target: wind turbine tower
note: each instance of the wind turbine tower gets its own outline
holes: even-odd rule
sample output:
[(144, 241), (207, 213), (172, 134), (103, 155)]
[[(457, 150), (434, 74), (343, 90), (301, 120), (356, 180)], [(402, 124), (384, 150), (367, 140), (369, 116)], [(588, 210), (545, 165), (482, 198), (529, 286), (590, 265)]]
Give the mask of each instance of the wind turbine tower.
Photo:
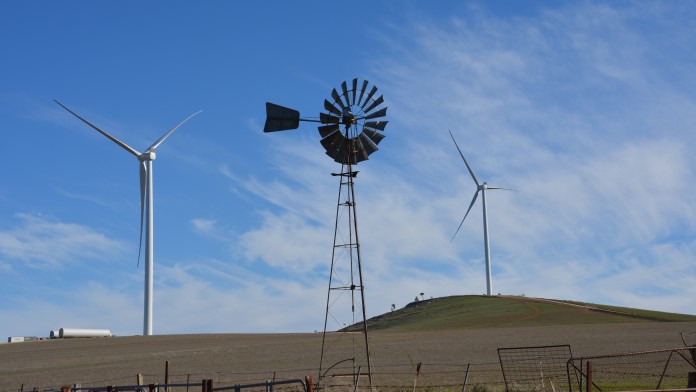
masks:
[(491, 296), (493, 291), (492, 286), (490, 250), (488, 223), (487, 215), (486, 194), (486, 190), (494, 190), (498, 189), (515, 191), (512, 189), (489, 186), (486, 182), (480, 183), (473, 171), (466, 160), (461, 150), (457, 144), (450, 130), (449, 133), (475, 184), (477, 189), (465, 214), (465, 215), (450, 242), (455, 238), (469, 213), (475, 203), (480, 191), (482, 202), (483, 224), (484, 245), (485, 255), (486, 279), (487, 295)]
[(144, 300), (144, 317), (143, 336), (152, 336), (153, 312), (153, 289), (154, 249), (154, 214), (152, 161), (156, 159), (156, 149), (178, 128), (194, 116), (201, 112), (201, 110), (189, 116), (167, 132), (142, 153), (136, 150), (92, 124), (56, 100), (54, 100), (58, 105), (136, 157), (139, 161), (140, 173), (140, 196), (141, 200), (140, 217), (140, 241), (138, 257), (139, 262), (142, 248), (143, 226), (143, 217), (145, 222), (145, 263)]

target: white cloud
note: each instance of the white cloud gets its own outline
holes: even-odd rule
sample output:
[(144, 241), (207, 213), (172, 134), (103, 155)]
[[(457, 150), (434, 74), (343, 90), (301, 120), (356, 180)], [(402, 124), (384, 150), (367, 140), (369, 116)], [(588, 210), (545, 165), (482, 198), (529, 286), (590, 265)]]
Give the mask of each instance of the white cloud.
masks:
[(125, 245), (104, 235), (89, 227), (77, 224), (61, 222), (55, 219), (35, 214), (20, 213), (15, 215), (19, 221), (19, 225), (13, 228), (5, 228), (0, 231), (0, 254), (4, 258), (3, 263), (8, 264), (19, 262), (34, 266), (58, 265), (73, 262), (77, 259), (83, 259), (87, 258), (100, 259), (109, 253), (118, 253), (124, 251)]
[(195, 218), (190, 221), (195, 230), (204, 234), (210, 233), (214, 231), (217, 221), (213, 219)]

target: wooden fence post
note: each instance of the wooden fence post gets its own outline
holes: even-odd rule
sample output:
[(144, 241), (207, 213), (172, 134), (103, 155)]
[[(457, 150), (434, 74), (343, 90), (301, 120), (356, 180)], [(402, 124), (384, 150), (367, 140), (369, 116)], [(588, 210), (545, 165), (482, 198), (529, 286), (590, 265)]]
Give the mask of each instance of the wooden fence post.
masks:
[(165, 381), (164, 379), (165, 387), (165, 392), (169, 392), (169, 385), (168, 387), (169, 381), (169, 360), (168, 360), (166, 361), (165, 362)]

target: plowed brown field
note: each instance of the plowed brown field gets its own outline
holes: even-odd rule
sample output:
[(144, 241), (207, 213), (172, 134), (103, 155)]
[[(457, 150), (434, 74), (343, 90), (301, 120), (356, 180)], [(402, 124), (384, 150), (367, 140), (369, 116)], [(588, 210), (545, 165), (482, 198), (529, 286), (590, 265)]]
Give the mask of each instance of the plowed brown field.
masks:
[[(164, 379), (165, 362), (169, 361), (170, 379), (181, 383), (188, 378), (194, 381), (209, 378), (230, 384), (261, 381), (272, 378), (275, 371), (279, 378), (301, 378), (309, 374), (316, 377), (321, 347), (321, 333), (308, 334), (225, 334), (175, 335), (53, 340), (0, 345), (0, 392), (35, 388), (44, 389), (79, 383), (85, 386), (124, 385), (135, 384), (137, 374), (144, 374), (146, 383), (161, 383)], [(399, 332), (377, 331), (370, 334), (370, 346), (374, 363), (377, 368), (411, 363), (464, 365), (469, 364), (491, 364), (498, 362), (497, 349), (504, 347), (539, 346), (569, 344), (575, 357), (682, 347), (680, 331), (696, 332), (696, 322), (639, 322), (632, 323), (451, 330), (431, 332)]]

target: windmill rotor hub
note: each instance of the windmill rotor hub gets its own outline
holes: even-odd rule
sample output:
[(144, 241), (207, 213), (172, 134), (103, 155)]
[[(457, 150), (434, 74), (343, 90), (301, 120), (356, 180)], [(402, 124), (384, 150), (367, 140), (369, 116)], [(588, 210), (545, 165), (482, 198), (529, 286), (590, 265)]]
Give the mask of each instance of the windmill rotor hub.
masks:
[(355, 123), (356, 121), (355, 117), (350, 107), (346, 107), (342, 109), (342, 120), (343, 124), (348, 125)]

